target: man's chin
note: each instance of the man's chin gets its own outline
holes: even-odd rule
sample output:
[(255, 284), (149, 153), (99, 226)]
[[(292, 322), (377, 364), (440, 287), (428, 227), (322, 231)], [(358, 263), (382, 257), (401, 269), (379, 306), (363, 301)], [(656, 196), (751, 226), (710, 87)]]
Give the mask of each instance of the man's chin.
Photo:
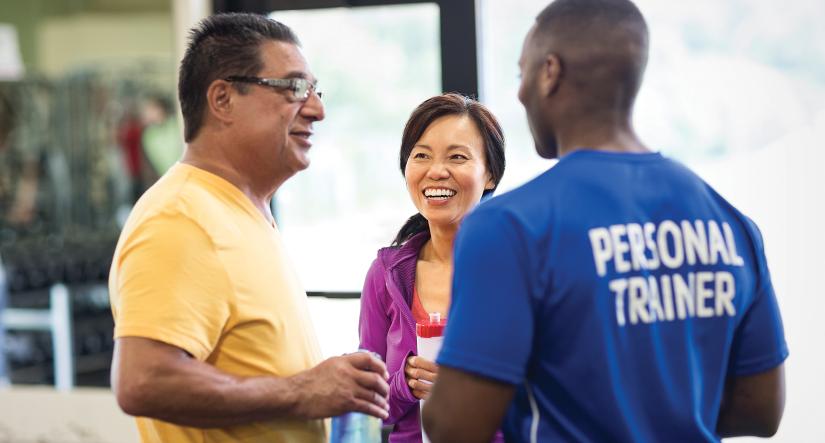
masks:
[(306, 158), (296, 163), (298, 164), (297, 165), (296, 172), (302, 171), (308, 168), (310, 164), (310, 159)]
[(556, 159), (558, 156), (558, 144), (554, 135), (547, 136), (543, 135), (551, 131), (545, 131), (537, 129), (540, 126), (535, 125), (530, 117), (532, 113), (528, 112), (528, 123), (534, 142), (535, 149), (539, 156), (546, 159)]
[(311, 162), (310, 158), (308, 155), (308, 150), (297, 149), (295, 153), (295, 163), (294, 161), (295, 168), (294, 168), (296, 172), (301, 171), (308, 168)]
[(537, 142), (535, 144), (535, 148), (540, 157), (550, 160), (558, 158), (558, 147), (555, 143), (549, 144), (541, 144)]

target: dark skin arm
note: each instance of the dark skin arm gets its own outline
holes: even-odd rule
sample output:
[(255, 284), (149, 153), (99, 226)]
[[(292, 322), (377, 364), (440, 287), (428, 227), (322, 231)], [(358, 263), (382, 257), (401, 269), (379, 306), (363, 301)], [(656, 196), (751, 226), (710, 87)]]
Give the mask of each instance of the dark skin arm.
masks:
[[(433, 389), (432, 396), (424, 406), (423, 417), (425, 429), (432, 442), (485, 442), (490, 440), (498, 427), (513, 396), (515, 388), (509, 385), (446, 367), (440, 367), (438, 380)], [(774, 435), (779, 425), (784, 407), (784, 370), (782, 365), (770, 371), (750, 376), (733, 378), (727, 383), (716, 431), (723, 437), (728, 437), (749, 435), (767, 437)]]
[(775, 434), (779, 426), (784, 409), (785, 397), (785, 387), (784, 364), (763, 373), (747, 376), (730, 378), (726, 382), (716, 430), (721, 437), (749, 436), (769, 437)]
[(204, 428), (228, 426), (277, 418), (313, 419), (339, 415), (349, 411), (358, 411), (382, 418), (387, 416), (388, 375), (383, 362), (366, 353), (356, 353), (328, 359), (313, 368), (290, 377), (238, 377), (225, 373), (206, 363), (197, 360), (179, 348), (153, 340), (135, 337), (124, 337), (116, 340), (112, 370), (112, 386), (120, 406), (127, 414), (154, 418), (180, 425)]
[(440, 365), (437, 380), (432, 390), (431, 396), (423, 406), (423, 423), (430, 441), (437, 443), (489, 442), (496, 432), (515, 393), (515, 386)]

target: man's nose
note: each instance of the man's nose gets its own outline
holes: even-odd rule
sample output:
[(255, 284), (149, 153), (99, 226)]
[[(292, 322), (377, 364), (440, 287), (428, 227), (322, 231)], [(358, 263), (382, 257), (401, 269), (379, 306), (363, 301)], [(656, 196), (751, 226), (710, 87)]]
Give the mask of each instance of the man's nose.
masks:
[(301, 115), (313, 121), (322, 121), (325, 117), (325, 111), (323, 102), (319, 95), (313, 90), (302, 107), (301, 110)]

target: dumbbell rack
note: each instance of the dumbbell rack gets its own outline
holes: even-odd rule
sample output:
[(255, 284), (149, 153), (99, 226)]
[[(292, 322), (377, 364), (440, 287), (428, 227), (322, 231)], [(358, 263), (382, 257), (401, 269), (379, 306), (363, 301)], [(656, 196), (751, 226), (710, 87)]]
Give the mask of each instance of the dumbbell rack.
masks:
[(10, 346), (6, 349), (8, 376), (13, 384), (53, 384), (57, 387), (67, 389), (77, 386), (91, 386), (104, 387), (109, 385), (109, 372), (113, 348), (113, 321), (108, 302), (108, 293), (104, 281), (80, 283), (55, 283), (46, 288), (14, 293), (10, 298), (11, 306), (7, 307), (2, 319), (8, 333), (6, 341)]
[(108, 372), (111, 360), (113, 323), (106, 286), (108, 271), (117, 236), (115, 231), (101, 229), (95, 232), (75, 230), (71, 236), (30, 236), (5, 245), (1, 251), (9, 292), (1, 323), (8, 332), (6, 339), (7, 372), (13, 384), (53, 384), (61, 389), (69, 389), (75, 386), (105, 386), (109, 385)]
[(74, 388), (74, 359), (72, 333), (72, 315), (70, 295), (67, 287), (63, 283), (52, 284), (49, 290), (49, 309), (8, 308), (3, 311), (2, 318), (2, 324), (6, 330), (33, 331), (50, 331), (52, 342), (54, 369), (54, 385), (57, 390), (66, 391)]

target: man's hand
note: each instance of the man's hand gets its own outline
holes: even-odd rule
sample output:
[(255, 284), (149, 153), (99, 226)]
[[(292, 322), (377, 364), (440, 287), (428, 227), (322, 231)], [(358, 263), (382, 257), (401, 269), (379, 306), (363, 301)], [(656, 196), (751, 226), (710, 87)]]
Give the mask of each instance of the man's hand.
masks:
[(387, 418), (389, 409), (388, 398), (389, 387), (387, 383), (388, 375), (385, 364), (380, 360), (365, 352), (358, 352), (338, 357), (329, 358), (314, 368), (293, 377), (293, 381), (300, 395), (296, 408), (297, 415), (309, 418), (321, 418), (339, 415), (352, 411), (362, 412), (383, 419)]
[(418, 356), (409, 356), (406, 361), (404, 370), (406, 382), (414, 396), (421, 400), (428, 398), (431, 392), (432, 384), (436, 382), (438, 370), (438, 366), (433, 362)]

